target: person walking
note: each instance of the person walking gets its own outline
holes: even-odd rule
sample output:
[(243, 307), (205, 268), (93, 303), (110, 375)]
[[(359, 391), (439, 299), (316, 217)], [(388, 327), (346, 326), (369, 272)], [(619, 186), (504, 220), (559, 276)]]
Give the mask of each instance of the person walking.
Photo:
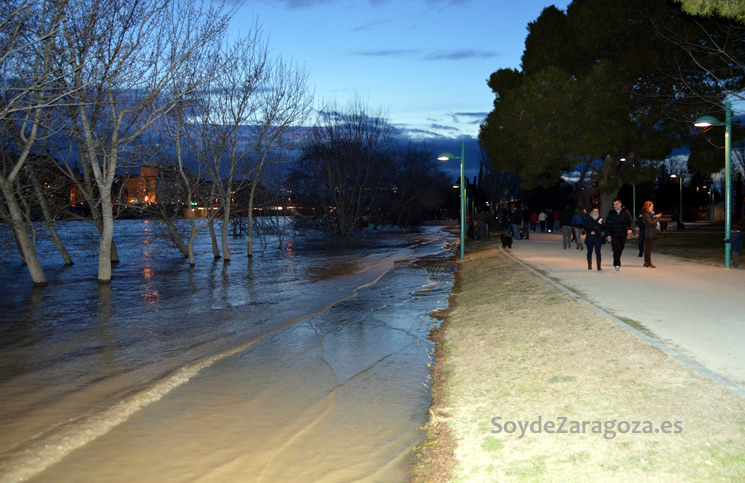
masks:
[(581, 236), (584, 228), (585, 212), (581, 205), (578, 205), (573, 216), (572, 223), (575, 236), (577, 244), (575, 248), (580, 250), (584, 249)]
[(594, 250), (596, 257), (596, 267), (598, 271), (602, 271), (601, 264), (601, 251), (603, 236), (603, 220), (599, 214), (599, 209), (597, 205), (593, 205), (590, 213), (585, 216), (584, 229), (586, 233), (585, 242), (587, 249), (587, 260), (588, 270), (592, 270), (592, 255)]
[(613, 202), (613, 206), (606, 217), (605, 221), (606, 235), (606, 239), (611, 245), (613, 253), (613, 263), (615, 271), (619, 271), (621, 267), (621, 255), (625, 247), (626, 240), (632, 232), (633, 221), (630, 213), (623, 205), (620, 199), (616, 198)]
[(646, 201), (643, 206), (641, 215), (643, 219), (643, 225), (645, 228), (644, 255), (644, 267), (653, 268), (657, 268), (651, 261), (651, 253), (654, 245), (654, 241), (657, 237), (657, 223), (662, 214), (655, 215), (653, 208), (655, 207), (651, 201)]
[(542, 210), (538, 215), (538, 221), (541, 233), (545, 233), (546, 231), (546, 224), (547, 216), (546, 212)]
[(522, 214), (517, 209), (515, 205), (511, 205), (511, 210), (509, 216), (509, 228), (511, 232), (514, 241), (520, 240), (520, 229), (522, 222)]
[(561, 227), (563, 248), (567, 249), (571, 248), (572, 240), (572, 233), (573, 227), (572, 225), (573, 213), (569, 205), (566, 205), (560, 214), (559, 221)]
[(531, 213), (527, 207), (525, 207), (522, 212), (523, 236), (525, 240), (529, 240), (530, 234), (530, 223)]

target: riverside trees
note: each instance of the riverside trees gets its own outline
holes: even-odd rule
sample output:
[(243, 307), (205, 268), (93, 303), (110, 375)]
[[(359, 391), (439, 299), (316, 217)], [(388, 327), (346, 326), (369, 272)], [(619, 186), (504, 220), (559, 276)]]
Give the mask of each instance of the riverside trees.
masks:
[(493, 110), (482, 127), (479, 138), (497, 168), (518, 174), (526, 188), (549, 185), (558, 181), (563, 172), (583, 169), (597, 180), (602, 205), (607, 207), (624, 182), (638, 182), (642, 177), (637, 160), (659, 160), (669, 154), (673, 146), (684, 142), (690, 132), (691, 120), (704, 108), (699, 97), (688, 96), (693, 85), (701, 92), (717, 90), (706, 73), (685, 60), (685, 54), (675, 45), (657, 34), (657, 24), (675, 25), (675, 30), (706, 46), (713, 41), (693, 26), (693, 19), (665, 0), (624, 0), (613, 2), (594, 0), (574, 0), (564, 12), (550, 6), (530, 25), (521, 70), (502, 69), (491, 75), (489, 84), (496, 96)]
[[(164, 169), (161, 181), (180, 181), (162, 193), (173, 202), (164, 215), (172, 218), (182, 197), (190, 201), (207, 175), (213, 195), (199, 195), (222, 208), (225, 219), (223, 241), (236, 180), (255, 186), (274, 149), (286, 149), (290, 132), (310, 111), (305, 74), (290, 64), (267, 57), (267, 46), (256, 27), (236, 41), (227, 38), (227, 28), (233, 10), (221, 3), (196, 0), (146, 0), (132, 3), (119, 0), (63, 1), (11, 0), (0, 7), (0, 32), (2, 88), (0, 115), (3, 127), (1, 185), (4, 203), (0, 214), (8, 221), (35, 285), (47, 284), (36, 254), (30, 217), (22, 208), (38, 190), (20, 185), (24, 167), (32, 169), (27, 160), (34, 154), (67, 177), (90, 211), (91, 220), (99, 230), (98, 281), (105, 283), (111, 281), (111, 263), (119, 261), (112, 233), (119, 194), (115, 192), (122, 169), (144, 165), (158, 155), (158, 137), (169, 131), (179, 133), (178, 142), (188, 138), (189, 162), (201, 159), (203, 170), (196, 179), (188, 174), (182, 157), (178, 157), (176, 171)], [(189, 242), (179, 247), (188, 256)], [(224, 240), (223, 253), (227, 260), (230, 256)], [(33, 183), (32, 170), (24, 180)]]
[[(307, 74), (290, 63), (269, 57), (267, 45), (256, 26), (236, 42), (226, 37), (231, 10), (218, 3), (195, 0), (144, 0), (136, 3), (117, 0), (11, 0), (0, 5), (2, 94), (0, 101), (2, 172), (0, 179), (3, 199), (0, 214), (8, 222), (35, 284), (47, 284), (35, 251), (31, 204), (38, 203), (41, 211), (53, 218), (53, 210), (44, 209), (36, 173), (55, 171), (74, 186), (65, 198), (84, 198), (88, 217), (98, 230), (98, 281), (108, 283), (118, 256), (113, 236), (114, 220), (121, 202), (123, 170), (158, 161), (167, 165), (159, 172), (162, 215), (179, 250), (194, 264), (192, 243), (197, 233), (219, 215), (223, 217), (222, 257), (231, 259), (225, 238), (235, 193), (245, 187), (245, 209), (251, 219), (257, 193), (266, 192), (265, 174), (297, 156), (303, 135), (301, 125), (310, 112), (312, 98), (308, 93)], [(374, 121), (351, 113), (350, 122), (332, 127), (332, 154), (342, 145), (349, 149), (334, 160), (341, 165), (349, 153), (352, 171), (366, 180), (352, 191), (352, 203), (341, 200), (338, 223), (346, 234), (359, 227), (363, 216), (384, 211), (373, 203), (384, 198), (401, 201), (407, 213), (415, 213), (417, 201), (437, 199), (425, 186), (394, 180), (390, 165), (390, 127), (381, 117)], [(205, 225), (192, 219), (188, 236), (173, 222), (183, 203), (189, 206), (195, 199), (211, 208)], [(423, 167), (422, 153), (408, 152), (406, 163)], [(328, 215), (338, 217), (337, 204), (326, 204)], [(413, 223), (402, 211), (397, 217), (402, 224)], [(248, 255), (252, 253), (252, 234), (249, 230)], [(317, 141), (326, 137), (319, 124)], [(214, 255), (220, 257), (220, 249), (215, 242)], [(407, 199), (395, 197), (409, 192)], [(334, 129), (347, 130), (339, 136)]]
[[(211, 209), (205, 220), (199, 222), (193, 217), (189, 218), (190, 230), (187, 243), (176, 242), (186, 248), (190, 264), (194, 264), (193, 243), (196, 233), (209, 226), (213, 240), (214, 257), (230, 261), (231, 255), (228, 243), (228, 232), (233, 208), (243, 209), (248, 218), (248, 257), (253, 253), (253, 210), (257, 189), (267, 165), (285, 159), (280, 153), (291, 152), (300, 141), (294, 133), (309, 115), (312, 99), (308, 89), (306, 72), (279, 58), (271, 58), (259, 27), (254, 25), (250, 32), (236, 41), (220, 45), (209, 55), (213, 66), (209, 70), (215, 74), (183, 101), (168, 119), (168, 137), (175, 147), (175, 159), (187, 205), (191, 204), (197, 185), (209, 179), (211, 192), (208, 198)], [(213, 221), (217, 215), (222, 216), (220, 248), (213, 234)], [(248, 191), (244, 206), (237, 206), (235, 193), (243, 190)], [(197, 170), (197, 176), (189, 176), (186, 167), (187, 162)], [(177, 236), (176, 229), (168, 228), (172, 236)]]
[(64, 84), (63, 79), (65, 74), (57, 60), (57, 40), (62, 22), (68, 9), (66, 1), (51, 1), (12, 0), (3, 3), (0, 9), (0, 80), (3, 84), (3, 94), (0, 98), (0, 122), (3, 134), (2, 147), (2, 170), (0, 174), (0, 187), (7, 212), (6, 217), (13, 232), (19, 252), (27, 266), (33, 282), (36, 286), (45, 286), (47, 281), (37, 256), (35, 246), (29, 238), (31, 229), (22, 212), (18, 181), (35, 145), (49, 134), (44, 128), (48, 117), (47, 112), (72, 92)]
[(308, 143), (294, 175), (297, 189), (319, 213), (319, 217), (326, 229), (341, 235), (349, 235), (360, 227), (363, 216), (369, 213), (384, 184), (385, 173), (389, 172), (392, 161), (391, 150), (391, 125), (378, 113), (371, 115), (363, 104), (357, 101), (342, 109), (332, 104), (321, 111), (309, 137)]
[[(68, 82), (74, 89), (70, 102), (74, 107), (68, 111), (71, 130), (74, 134), (80, 163), (92, 173), (100, 205), (98, 282), (109, 282), (111, 278), (111, 255), (114, 223), (112, 189), (120, 159), (125, 159), (134, 142), (176, 106), (180, 99), (199, 88), (213, 74), (208, 71), (194, 77), (188, 74), (201, 70), (214, 42), (219, 41), (227, 26), (228, 17), (217, 7), (204, 7), (195, 0), (180, 1), (162, 0), (148, 0), (140, 2), (121, 2), (117, 0), (98, 0), (86, 5), (80, 16), (67, 16), (63, 18), (64, 61), (68, 70)], [(171, 89), (174, 79), (190, 78), (193, 82), (178, 84), (180, 89)]]
[[(191, 69), (199, 71), (207, 47), (224, 34), (229, 16), (217, 3), (205, 6), (196, 0), (152, 0), (125, 2), (119, 0), (61, 1), (12, 0), (4, 3), (0, 13), (4, 94), (0, 114), (6, 133), (17, 133), (4, 140), (5, 160), (14, 153), (15, 163), (4, 162), (2, 180), (3, 196), (17, 241), (35, 285), (44, 285), (46, 281), (29, 237), (28, 223), (23, 223), (18, 210), (18, 176), (30, 154), (37, 152), (51, 153), (67, 163), (63, 169), (74, 181), (93, 213), (93, 219), (100, 232), (98, 278), (101, 283), (111, 281), (111, 262), (117, 258), (113, 243), (114, 202), (112, 192), (118, 168), (135, 157), (135, 141), (172, 109), (178, 99), (196, 88), (209, 73), (178, 92), (165, 92), (171, 79), (182, 77)], [(77, 177), (78, 167), (83, 177)]]
[(415, 225), (423, 219), (426, 213), (431, 216), (441, 202), (450, 185), (437, 167), (434, 153), (422, 145), (401, 145), (395, 140), (393, 127), (380, 112), (371, 112), (361, 101), (354, 101), (343, 107), (333, 104), (321, 110), (308, 138), (301, 158), (290, 174), (293, 193), (309, 208), (310, 217), (319, 222), (322, 228), (337, 235), (348, 236), (365, 225), (389, 223), (405, 226)]

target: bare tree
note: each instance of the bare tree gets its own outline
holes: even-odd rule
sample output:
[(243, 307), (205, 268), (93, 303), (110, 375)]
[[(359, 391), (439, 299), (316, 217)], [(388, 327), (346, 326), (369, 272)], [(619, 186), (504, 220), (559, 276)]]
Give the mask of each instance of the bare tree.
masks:
[[(52, 211), (48, 201), (49, 197), (48, 193), (50, 188), (54, 188), (46, 181), (43, 186), (38, 177), (36, 171), (30, 166), (26, 166), (27, 176), (32, 186), (35, 197), (42, 213), (44, 221), (44, 225), (49, 231), (53, 242), (63, 260), (66, 265), (73, 265), (73, 261), (58, 233), (54, 224), (56, 217)], [(47, 167), (46, 172), (52, 171)]]
[(391, 163), (391, 126), (379, 113), (371, 115), (363, 104), (357, 101), (342, 111), (331, 105), (320, 112), (298, 166), (293, 172), (294, 185), (305, 201), (315, 208), (327, 229), (340, 235), (349, 235), (360, 227), (363, 217), (369, 213)]
[(247, 180), (245, 169), (248, 155), (254, 150), (255, 142), (250, 124), (258, 107), (257, 97), (260, 90), (268, 87), (265, 82), (265, 72), (268, 60), (268, 48), (259, 29), (255, 28), (250, 34), (231, 44), (226, 43), (221, 50), (212, 53), (224, 67), (203, 89), (198, 110), (199, 124), (191, 129), (193, 149), (200, 151), (210, 174), (222, 212), (223, 222), (221, 226), (222, 256), (225, 261), (230, 261), (231, 255), (228, 244), (228, 232), (234, 195)]
[(389, 195), (386, 200), (386, 205), (382, 209), (391, 214), (391, 221), (401, 228), (418, 225), (440, 205), (442, 201), (440, 190), (441, 185), (452, 186), (446, 180), (442, 178), (443, 174), (439, 169), (434, 152), (419, 144), (410, 143), (404, 146), (399, 146), (393, 153), (395, 164), (389, 178), (389, 185), (386, 191)]
[[(254, 122), (257, 132), (254, 155), (250, 160), (249, 171), (250, 175), (247, 212), (248, 220), (248, 230), (247, 253), (249, 257), (253, 255), (253, 211), (257, 190), (265, 168), (269, 164), (281, 164), (293, 161), (297, 158), (296, 151), (302, 140), (302, 132), (300, 127), (307, 119), (311, 111), (312, 99), (307, 86), (307, 73), (279, 59), (269, 65), (266, 74), (266, 89), (262, 90)], [(280, 228), (279, 244), (281, 249), (283, 236)]]
[(13, 158), (3, 156), (2, 172), (0, 172), (0, 185), (7, 210), (7, 216), (17, 244), (35, 285), (42, 286), (48, 284), (37, 256), (35, 246), (29, 238), (29, 224), (25, 222), (21, 206), (22, 201), (18, 199), (18, 179), (37, 141), (45, 135), (42, 123), (45, 118), (45, 111), (70, 92), (56, 88), (65, 74), (59, 68), (56, 58), (56, 40), (67, 6), (67, 1), (9, 0), (0, 5), (0, 77), (4, 83), (4, 94), (0, 99), (0, 123), (3, 127), (4, 136), (10, 136), (14, 145)]
[(194, 150), (202, 153), (201, 159), (209, 159), (207, 164), (219, 202), (223, 220), (221, 227), (222, 256), (225, 261), (230, 261), (231, 255), (228, 244), (228, 229), (235, 202), (235, 194), (245, 188), (248, 190), (248, 256), (252, 255), (253, 237), (253, 205), (257, 187), (262, 177), (262, 172), (267, 163), (283, 162), (288, 158), (277, 153), (286, 153), (298, 144), (293, 130), (305, 120), (309, 112), (312, 99), (308, 94), (306, 73), (280, 59), (271, 60), (268, 55), (268, 48), (260, 29), (255, 26), (250, 33), (214, 54), (223, 66), (219, 75), (212, 79), (203, 92), (197, 115), (201, 125), (191, 127)]
[[(202, 125), (189, 126), (188, 119), (191, 114), (187, 106), (191, 105), (192, 97), (199, 97), (198, 92), (179, 104), (162, 124), (166, 129), (161, 130), (161, 139), (169, 144), (171, 140), (175, 149), (175, 163), (170, 163), (171, 152), (167, 151), (161, 154), (161, 168), (157, 192), (158, 200), (159, 219), (165, 226), (170, 240), (184, 256), (188, 258), (190, 266), (195, 266), (194, 240), (205, 227), (210, 227), (218, 212), (213, 206), (216, 201), (214, 180), (208, 177), (205, 165), (205, 144), (200, 137), (198, 128)], [(182, 215), (182, 207), (185, 211), (188, 232), (182, 232), (177, 221)], [(201, 203), (200, 211), (193, 207)], [(215, 258), (219, 258), (219, 251), (215, 251)], [(189, 170), (189, 166), (193, 167), (196, 171)]]
[[(133, 154), (130, 150), (134, 141), (174, 108), (181, 98), (198, 88), (212, 73), (206, 72), (201, 76), (190, 76), (192, 68), (201, 63), (194, 61), (206, 55), (212, 42), (221, 37), (227, 25), (228, 15), (224, 14), (221, 5), (213, 4), (207, 7), (197, 0), (146, 0), (139, 2), (128, 2), (121, 0), (95, 0), (85, 5), (85, 10), (63, 17), (63, 33), (66, 50), (65, 61), (69, 70), (74, 95), (70, 95), (72, 131), (75, 135), (84, 173), (90, 172), (93, 182), (88, 185), (89, 190), (95, 186), (101, 211), (101, 228), (98, 263), (98, 281), (108, 283), (111, 279), (111, 254), (114, 222), (112, 190), (117, 170)], [(192, 78), (195, 82), (182, 85), (179, 91), (172, 91), (173, 79)]]

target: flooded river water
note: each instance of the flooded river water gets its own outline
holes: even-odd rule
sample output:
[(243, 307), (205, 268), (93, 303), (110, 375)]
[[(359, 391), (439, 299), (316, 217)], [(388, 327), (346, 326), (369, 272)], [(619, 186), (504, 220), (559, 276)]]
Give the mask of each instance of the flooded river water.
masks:
[(39, 245), (50, 286), (33, 289), (25, 269), (7, 248), (2, 259), (0, 329), (0, 481), (31, 479), (42, 481), (396, 481), (405, 477), (407, 453), (421, 436), (419, 428), (426, 420), (432, 343), (425, 336), (438, 322), (429, 314), (446, 307), (453, 276), (452, 253), (445, 247), (453, 239), (436, 226), (414, 233), (364, 233), (344, 241), (319, 234), (288, 237), (286, 247), (258, 249), (250, 260), (245, 255), (245, 238), (233, 238), (233, 262), (212, 261), (207, 234), (199, 240), (197, 262), (193, 268), (156, 238), (157, 225), (146, 220), (118, 221), (116, 235), (121, 258), (110, 285), (96, 284), (95, 234), (82, 222), (60, 225), (77, 264), (64, 268), (48, 242)]

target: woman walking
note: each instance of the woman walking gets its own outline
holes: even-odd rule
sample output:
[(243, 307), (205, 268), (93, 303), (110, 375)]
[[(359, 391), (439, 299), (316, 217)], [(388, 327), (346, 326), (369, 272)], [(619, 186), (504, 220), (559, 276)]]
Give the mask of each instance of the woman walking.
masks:
[(657, 237), (657, 223), (662, 214), (655, 215), (653, 208), (655, 207), (651, 201), (646, 201), (642, 208), (642, 217), (645, 231), (644, 252), (644, 267), (655, 268), (657, 267), (651, 262), (651, 253), (654, 245), (654, 241)]
[(597, 271), (601, 271), (601, 250), (603, 235), (603, 220), (599, 215), (599, 209), (597, 205), (593, 205), (590, 213), (585, 216), (584, 223), (584, 231), (586, 232), (585, 243), (587, 250), (587, 258), (588, 270), (592, 270), (592, 254), (594, 249), (596, 256)]

